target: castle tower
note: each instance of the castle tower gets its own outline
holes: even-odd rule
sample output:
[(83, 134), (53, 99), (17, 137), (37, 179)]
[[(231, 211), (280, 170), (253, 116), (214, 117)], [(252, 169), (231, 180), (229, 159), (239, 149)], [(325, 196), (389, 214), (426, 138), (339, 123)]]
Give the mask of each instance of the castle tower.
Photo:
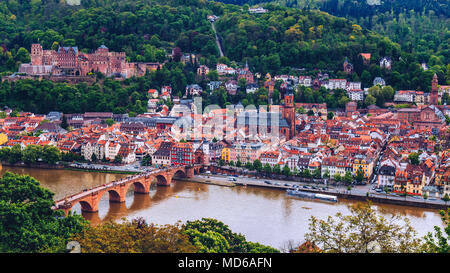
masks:
[(432, 81), (432, 89), (430, 95), (430, 99), (429, 104), (433, 105), (437, 105), (438, 103), (438, 79), (436, 74), (434, 74)]
[(39, 44), (32, 44), (31, 49), (31, 55), (30, 53), (31, 63), (33, 65), (43, 65), (43, 49), (41, 45)]

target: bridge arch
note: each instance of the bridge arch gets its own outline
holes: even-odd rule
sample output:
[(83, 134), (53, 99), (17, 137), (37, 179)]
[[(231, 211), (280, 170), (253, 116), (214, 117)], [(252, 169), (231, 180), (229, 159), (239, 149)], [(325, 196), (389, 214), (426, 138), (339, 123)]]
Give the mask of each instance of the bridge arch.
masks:
[(181, 169), (177, 170), (173, 175), (173, 178), (186, 178), (187, 176), (186, 172), (184, 171), (186, 170)]
[[(111, 189), (107, 191), (109, 195), (109, 201), (112, 202), (122, 202), (122, 198), (124, 201), (125, 197), (126, 196), (122, 196), (121, 193), (120, 193), (114, 189)], [(99, 200), (101, 200), (101, 197), (103, 196), (99, 196)]]
[(160, 185), (166, 185), (166, 186), (170, 184), (170, 180), (169, 182), (168, 180), (164, 175), (158, 174), (160, 175), (156, 175), (157, 184)]
[(150, 184), (152, 182), (138, 181), (134, 181), (134, 182), (129, 184), (129, 187), (133, 187), (134, 189), (134, 193), (143, 194), (147, 193), (149, 192)]
[(75, 203), (72, 207), (76, 205), (78, 203), (79, 203), (81, 207), (81, 211), (84, 212), (94, 212), (95, 210), (95, 206), (88, 201), (82, 200), (80, 201)]

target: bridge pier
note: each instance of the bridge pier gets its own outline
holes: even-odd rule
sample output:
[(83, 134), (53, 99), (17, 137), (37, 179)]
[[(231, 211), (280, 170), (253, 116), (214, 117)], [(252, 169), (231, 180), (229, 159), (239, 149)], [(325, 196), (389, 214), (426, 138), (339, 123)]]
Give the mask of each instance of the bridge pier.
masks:
[(194, 168), (187, 168), (186, 171), (186, 177), (189, 178), (193, 178), (195, 173), (194, 172)]
[(86, 212), (91, 213), (98, 212), (98, 206), (101, 196), (98, 192), (92, 192), (92, 193), (81, 200), (80, 200), (79, 204), (80, 202), (82, 212)]
[(170, 186), (171, 182), (172, 182), (173, 174), (167, 174), (169, 175), (160, 176), (162, 175), (158, 176), (157, 177), (157, 185), (162, 186)]
[(125, 202), (126, 198), (126, 195), (128, 187), (124, 184), (121, 184), (111, 190), (107, 191), (109, 192), (109, 201), (112, 202), (118, 203)]
[(67, 217), (69, 215), (69, 211), (71, 211), (71, 208), (64, 208), (66, 209), (62, 209), (64, 213), (65, 216)]

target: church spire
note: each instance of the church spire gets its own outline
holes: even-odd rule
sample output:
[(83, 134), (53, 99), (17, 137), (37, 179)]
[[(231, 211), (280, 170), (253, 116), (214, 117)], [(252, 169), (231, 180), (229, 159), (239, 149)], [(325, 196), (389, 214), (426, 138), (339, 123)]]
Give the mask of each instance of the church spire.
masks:
[(430, 97), (430, 104), (435, 105), (439, 104), (438, 103), (438, 79), (436, 73), (435, 73), (432, 80), (432, 83)]

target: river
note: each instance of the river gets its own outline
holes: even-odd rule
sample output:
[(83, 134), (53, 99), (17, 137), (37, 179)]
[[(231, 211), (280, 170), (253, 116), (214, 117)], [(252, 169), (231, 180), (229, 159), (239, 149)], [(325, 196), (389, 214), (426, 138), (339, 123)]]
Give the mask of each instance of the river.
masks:
[[(179, 221), (195, 220), (204, 217), (215, 218), (225, 223), (235, 232), (244, 234), (248, 240), (280, 248), (289, 240), (297, 242), (302, 242), (304, 235), (308, 230), (308, 225), (311, 215), (324, 220), (329, 215), (333, 216), (339, 212), (347, 215), (349, 211), (347, 207), (353, 201), (341, 200), (336, 203), (331, 203), (319, 201), (305, 200), (285, 195), (284, 191), (266, 188), (246, 187), (226, 187), (190, 182), (177, 181), (169, 187), (156, 187), (148, 194), (134, 194), (131, 186), (124, 203), (109, 203), (107, 193), (103, 196), (100, 202), (98, 213), (82, 213), (85, 218), (96, 224), (110, 220), (131, 219), (140, 217), (157, 224), (173, 224)], [(114, 174), (61, 170), (49, 170), (26, 168), (8, 167), (4, 166), (0, 173), (7, 171), (31, 175), (41, 182), (41, 185), (55, 193), (55, 201), (65, 196), (79, 192), (86, 188), (97, 186), (127, 176), (122, 174)], [(433, 231), (433, 226), (442, 226), (442, 221), (436, 210), (390, 205), (378, 205), (374, 206), (387, 218), (396, 213), (407, 217), (420, 236), (424, 236), (428, 232)], [(80, 204), (74, 206), (73, 211), (81, 214)]]

